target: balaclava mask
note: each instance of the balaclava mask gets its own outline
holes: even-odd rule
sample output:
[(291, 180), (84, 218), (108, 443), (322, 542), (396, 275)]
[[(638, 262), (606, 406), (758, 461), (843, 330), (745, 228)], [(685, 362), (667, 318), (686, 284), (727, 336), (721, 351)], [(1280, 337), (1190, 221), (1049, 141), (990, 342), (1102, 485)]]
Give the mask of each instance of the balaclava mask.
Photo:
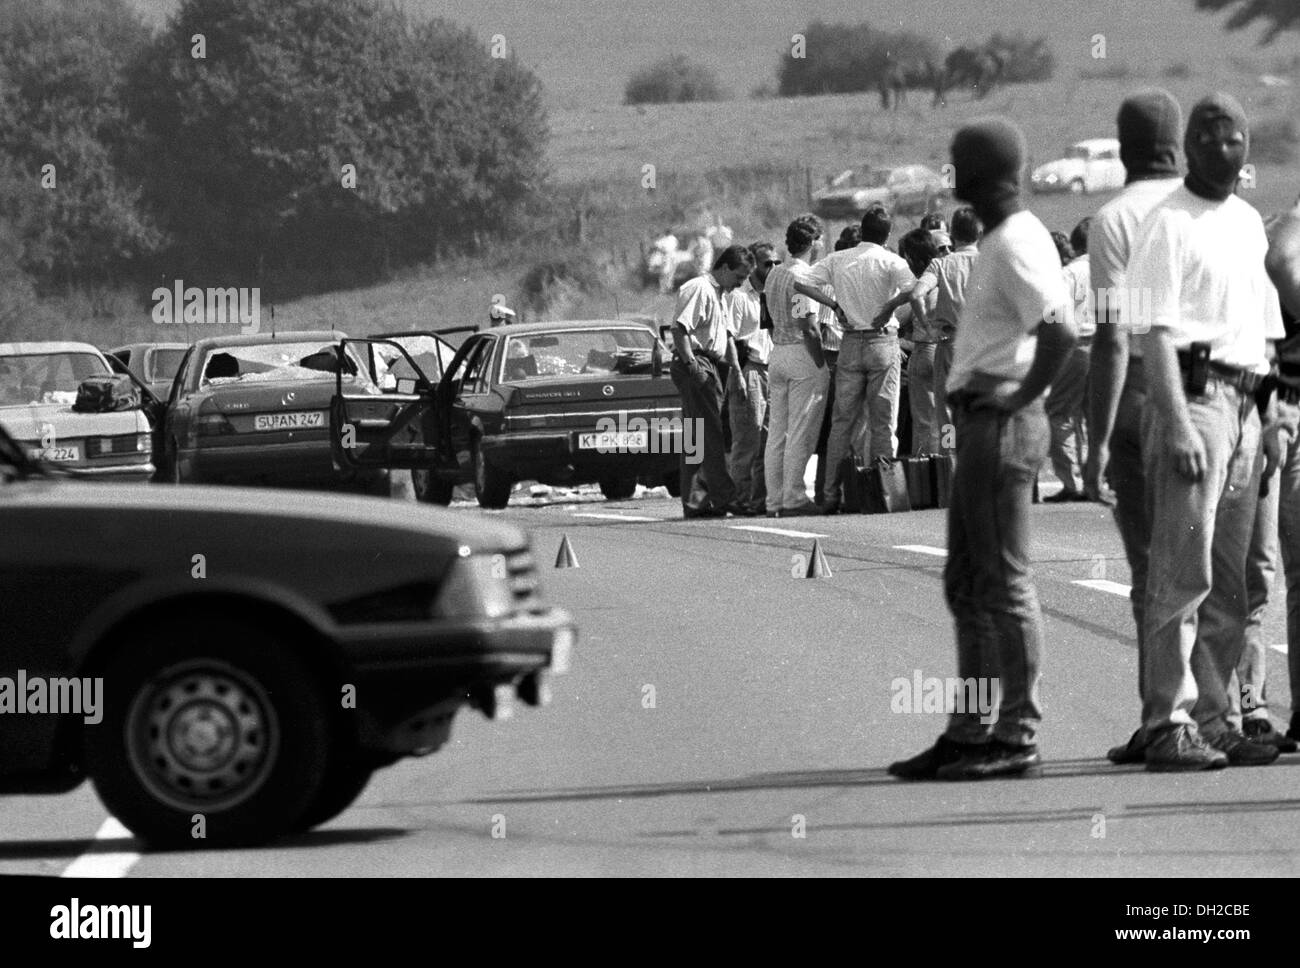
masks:
[(1182, 112), (1178, 103), (1170, 93), (1160, 88), (1148, 88), (1137, 92), (1125, 99), (1119, 110), (1117, 121), (1120, 155), (1126, 170), (1126, 183), (1144, 179), (1174, 177), (1178, 174), (1177, 157), (1179, 137), (1183, 130)]
[(986, 232), (991, 231), (1006, 218), (1022, 208), (1020, 198), (1021, 178), (1027, 155), (1025, 139), (1018, 127), (1008, 120), (994, 117), (976, 120), (958, 130), (951, 144), (951, 155), (955, 171), (954, 195), (973, 206), (983, 223)]
[[(1195, 194), (1206, 199), (1221, 201), (1233, 193), (1248, 153), (1249, 133), (1245, 112), (1237, 101), (1229, 95), (1217, 93), (1200, 100), (1193, 108), (1189, 117), (1184, 143), (1188, 164), (1188, 174), (1185, 179), (1185, 186)], [(1240, 140), (1226, 147), (1222, 144), (1234, 135), (1241, 135)]]

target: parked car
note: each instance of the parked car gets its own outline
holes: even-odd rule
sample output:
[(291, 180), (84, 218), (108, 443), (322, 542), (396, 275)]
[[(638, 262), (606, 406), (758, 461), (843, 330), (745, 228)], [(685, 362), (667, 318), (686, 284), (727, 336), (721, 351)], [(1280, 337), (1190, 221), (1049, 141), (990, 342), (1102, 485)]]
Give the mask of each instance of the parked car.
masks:
[(101, 380), (112, 375), (110, 364), (101, 351), (89, 344), (76, 342), (22, 342), (0, 344), (0, 425), (25, 447), (48, 461), (63, 464), (96, 476), (145, 481), (154, 475), (149, 414), (140, 401), (106, 400), (96, 410), (74, 409), (80, 388), (86, 380)]
[(166, 400), (179, 367), (189, 347), (188, 343), (169, 342), (165, 343), (137, 343), (110, 350), (108, 355), (113, 356), (125, 364), (130, 373), (147, 386), (153, 395), (160, 400)]
[[(361, 470), (378, 467), (412, 467), (417, 496), (434, 503), (449, 504), (455, 485), (472, 482), (482, 507), (503, 508), (517, 480), (534, 480), (555, 486), (597, 482), (608, 499), (631, 498), (638, 483), (678, 488), (678, 455), (683, 444), (681, 413), (677, 390), (660, 365), (665, 350), (651, 324), (634, 319), (513, 324), (474, 333), (457, 350), (440, 381), (429, 378), (408, 358), (417, 375), (394, 393), (384, 392), (399, 407), (388, 421), (373, 418), (373, 399), (340, 381), (330, 414), (337, 462)], [(339, 350), (364, 358), (384, 337), (342, 341)], [(350, 433), (356, 446), (343, 446), (344, 435)], [(418, 436), (408, 433), (418, 423)]]
[[(26, 697), (35, 681), (47, 684), (42, 715), (0, 714), (0, 793), (68, 792), (89, 776), (108, 810), (150, 845), (196, 847), (252, 844), (319, 824), (347, 809), (379, 767), (435, 751), (448, 740), (454, 716), (465, 705), (499, 717), (516, 698), (534, 707), (548, 701), (548, 674), (565, 672), (577, 632), (568, 614), (541, 602), (529, 543), (513, 528), (419, 507), (324, 494), (308, 503), (286, 493), (238, 488), (127, 488), (69, 479), (78, 473), (31, 459), (12, 437), (0, 430), (0, 599), (4, 604), (0, 673)], [(195, 814), (204, 817), (204, 837), (195, 840)]]
[(815, 213), (828, 218), (858, 218), (873, 204), (882, 204), (892, 213), (924, 213), (936, 210), (951, 198), (951, 191), (940, 174), (925, 165), (906, 165), (894, 167), (875, 167), (865, 165), (844, 171), (830, 181), (826, 187), (813, 193)]
[(325, 331), (214, 337), (197, 341), (184, 358), (167, 403), (159, 445), (160, 477), (174, 483), (263, 484), (352, 489), (385, 496), (391, 493), (387, 469), (356, 470), (334, 466), (327, 416), (337, 371), (351, 392), (371, 398), (381, 414), (392, 406), (371, 378), (371, 361), (337, 350), (341, 332)]
[(1036, 167), (1031, 174), (1031, 188), (1038, 193), (1056, 192), (1087, 193), (1116, 190), (1124, 186), (1126, 171), (1120, 158), (1118, 140), (1111, 138), (1096, 138), (1077, 142), (1066, 150), (1064, 157)]

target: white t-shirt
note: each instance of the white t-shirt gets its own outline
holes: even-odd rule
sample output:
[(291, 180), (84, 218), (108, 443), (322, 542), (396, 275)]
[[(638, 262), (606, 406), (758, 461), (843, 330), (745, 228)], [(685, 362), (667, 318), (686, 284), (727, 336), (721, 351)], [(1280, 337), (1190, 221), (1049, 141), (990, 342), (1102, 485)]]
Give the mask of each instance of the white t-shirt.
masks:
[(966, 288), (966, 296), (953, 347), (954, 357), (947, 384), (949, 392), (963, 387), (975, 372), (1005, 379), (1023, 380), (1031, 366), (1037, 347), (1036, 327), (1046, 318), (1053, 320), (1049, 325), (1073, 325), (1072, 304), (1057, 250), (1047, 229), (1030, 211), (1023, 210), (1012, 215), (983, 237)]
[(747, 278), (742, 285), (730, 293), (732, 332), (738, 340), (746, 341), (750, 351), (749, 360), (760, 363), (768, 363), (772, 344), (770, 332), (761, 328), (761, 305), (758, 292), (754, 289), (751, 281)]
[(1182, 185), (1157, 204), (1141, 225), (1125, 272), (1131, 301), (1141, 298), (1141, 321), (1170, 332), (1175, 348), (1185, 349), (1193, 342), (1209, 342), (1211, 360), (1263, 374), (1269, 371), (1266, 340), (1285, 338), (1277, 292), (1263, 267), (1268, 243), (1260, 214), (1235, 194), (1222, 201), (1204, 200)]
[[(807, 280), (818, 287), (833, 287), (836, 299), (848, 318), (848, 330), (870, 329), (874, 318), (889, 299), (905, 288), (909, 290), (917, 281), (902, 257), (875, 243), (864, 242), (850, 249), (832, 253), (814, 265)], [(892, 318), (886, 329), (896, 329), (897, 324)]]
[[(1132, 332), (1131, 323), (1124, 319), (1129, 306), (1125, 284), (1125, 271), (1139, 227), (1154, 207), (1182, 184), (1181, 177), (1157, 179), (1145, 179), (1130, 183), (1114, 198), (1100, 208), (1091, 223), (1088, 244), (1090, 286), (1094, 294), (1094, 312), (1099, 322), (1124, 326)], [(1130, 355), (1141, 357), (1143, 348), (1140, 340), (1129, 340)], [(1136, 308), (1140, 310), (1146, 307), (1139, 301)]]

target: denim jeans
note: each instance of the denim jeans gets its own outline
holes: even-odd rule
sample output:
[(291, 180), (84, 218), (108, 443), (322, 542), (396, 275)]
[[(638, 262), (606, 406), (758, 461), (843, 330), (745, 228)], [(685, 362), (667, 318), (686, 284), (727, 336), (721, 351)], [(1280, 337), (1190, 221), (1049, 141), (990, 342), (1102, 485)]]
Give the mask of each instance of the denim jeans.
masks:
[(801, 509), (810, 505), (804, 480), (807, 465), (814, 452), (825, 406), (829, 377), (825, 367), (818, 368), (802, 343), (774, 346), (770, 357), (769, 384), (770, 389), (768, 438), (764, 458), (768, 511)]
[(765, 427), (768, 406), (769, 378), (767, 367), (749, 363), (743, 369), (741, 375), (748, 395), (743, 401), (734, 389), (729, 389), (729, 414), (731, 434), (731, 446), (728, 456), (729, 473), (735, 485), (737, 502), (759, 511), (764, 510), (766, 494), (764, 467)]
[(953, 359), (954, 342), (950, 339), (937, 344), (933, 364), (934, 410), (938, 446), (937, 453), (949, 454), (954, 453), (953, 438), (950, 434), (953, 424), (953, 415), (948, 404), (946, 386)]
[(1148, 713), (1144, 724), (1149, 734), (1177, 725), (1197, 725), (1208, 740), (1230, 728), (1230, 681), (1241, 657), (1247, 615), (1246, 560), (1258, 501), (1260, 422), (1254, 399), (1211, 378), (1204, 394), (1188, 396), (1187, 411), (1205, 449), (1206, 469), (1201, 481), (1193, 482), (1180, 475), (1167, 448), (1167, 427), (1162, 415), (1152, 406), (1142, 415), (1143, 449), (1151, 527), (1145, 610), (1145, 697)]
[[(1300, 702), (1300, 658), (1300, 440), (1292, 443), (1282, 454), (1278, 485), (1278, 514), (1281, 561), (1286, 584), (1288, 663), (1293, 719)], [(1296, 405), (1278, 402), (1279, 409), (1288, 408), (1294, 412)]]
[(827, 447), (827, 473), (836, 477), (828, 477), (828, 500), (838, 501), (838, 475), (842, 461), (848, 454), (852, 428), (859, 414), (865, 411), (868, 422), (869, 453), (862, 455), (866, 462), (881, 456), (894, 457), (897, 449), (895, 429), (897, 423), (901, 374), (901, 350), (896, 336), (865, 336), (851, 332), (844, 335), (837, 364), (834, 412)]
[(680, 394), (682, 421), (698, 420), (702, 431), (702, 461), (697, 464), (688, 464), (685, 451), (679, 458), (682, 500), (684, 512), (701, 511), (733, 503), (736, 490), (727, 470), (722, 418), (723, 386), (715, 364), (701, 356), (696, 357), (708, 378), (701, 386), (683, 363), (675, 359), (671, 362), (670, 375)]
[(936, 343), (916, 343), (909, 357), (907, 368), (909, 404), (912, 418), (912, 444), (911, 451), (913, 455), (938, 453), (939, 435), (936, 414), (934, 382)]
[[(948, 556), (945, 572), (945, 595), (956, 626), (958, 677), (979, 679), (997, 677), (1002, 697), (993, 736), (1011, 744), (1033, 744), (1041, 718), (1039, 696), (1042, 620), (1029, 562), (1029, 521), (1033, 484), (1047, 453), (1050, 431), (1041, 398), (1013, 414), (968, 410), (961, 395), (950, 400), (956, 421), (957, 460), (948, 519)], [(950, 740), (966, 743), (987, 742), (990, 731), (977, 710), (952, 713), (947, 730)]]
[[(1280, 473), (1276, 469), (1269, 483), (1269, 494), (1259, 498), (1246, 562), (1247, 613), (1242, 654), (1236, 669), (1237, 688), (1229, 690), (1230, 708), (1229, 721), (1234, 728), (1240, 729), (1242, 718), (1268, 720), (1266, 682), (1268, 645), (1263, 634), (1262, 623), (1276, 574), (1279, 539), (1279, 499)], [(1261, 447), (1257, 459), (1262, 469), (1265, 458)]]
[(1083, 408), (1086, 395), (1092, 348), (1083, 345), (1072, 350), (1065, 365), (1052, 384), (1046, 403), (1046, 410), (1051, 428), (1051, 442), (1049, 453), (1054, 472), (1063, 485), (1065, 493), (1083, 494), (1082, 468), (1085, 458), (1085, 441)]

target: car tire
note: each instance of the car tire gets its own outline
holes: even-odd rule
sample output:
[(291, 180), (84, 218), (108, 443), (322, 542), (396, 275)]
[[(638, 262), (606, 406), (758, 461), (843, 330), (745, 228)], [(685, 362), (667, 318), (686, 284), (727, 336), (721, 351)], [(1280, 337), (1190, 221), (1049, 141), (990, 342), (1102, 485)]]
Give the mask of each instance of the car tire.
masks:
[(476, 496), (480, 506), (486, 509), (504, 509), (508, 504), (513, 482), (511, 478), (488, 462), (483, 454), (479, 443), (475, 441), (472, 446), (472, 462), (474, 467)]
[(304, 832), (332, 820), (351, 806), (366, 788), (377, 767), (353, 754), (338, 756), (326, 772), (325, 778), (314, 800), (303, 815), (293, 826), (296, 831)]
[(1074, 178), (1068, 185), (1070, 193), (1076, 195), (1084, 193), (1085, 189), (1084, 181), (1080, 178)]
[(680, 472), (674, 471), (664, 475), (663, 484), (667, 490), (670, 497), (676, 498), (680, 498), (681, 494), (681, 481)]
[(83, 761), (106, 808), (145, 843), (160, 848), (250, 846), (291, 831), (321, 794), (333, 745), (327, 701), (311, 669), (276, 637), (252, 625), (221, 619), (198, 621), (192, 616), (163, 622), (144, 631), (103, 666), (103, 722), (84, 729)]
[(449, 505), (452, 501), (456, 483), (441, 478), (425, 467), (411, 470), (412, 487), (416, 497), (417, 501), (445, 506)]
[(638, 482), (636, 476), (628, 476), (624, 477), (607, 477), (600, 479), (599, 484), (602, 493), (606, 499), (611, 501), (620, 500), (626, 500), (634, 496)]

